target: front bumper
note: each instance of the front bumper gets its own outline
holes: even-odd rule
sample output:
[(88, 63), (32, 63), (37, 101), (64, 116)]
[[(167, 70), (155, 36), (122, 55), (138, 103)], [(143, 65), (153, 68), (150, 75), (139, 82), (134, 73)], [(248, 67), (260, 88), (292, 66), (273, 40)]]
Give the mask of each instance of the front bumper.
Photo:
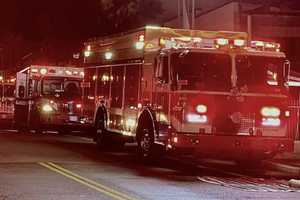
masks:
[(87, 126), (86, 124), (82, 123), (81, 122), (81, 116), (74, 114), (51, 114), (53, 115), (47, 114), (49, 115), (45, 114), (40, 117), (40, 126), (44, 127), (45, 128), (58, 128), (62, 127), (77, 128), (83, 128)]
[(227, 159), (266, 159), (274, 157), (278, 153), (288, 152), (292, 152), (294, 147), (294, 143), (292, 139), (280, 137), (268, 137), (246, 136), (231, 136), (209, 135), (182, 134), (181, 134), (177, 134), (176, 136), (175, 143), (173, 138), (171, 139), (172, 143), (169, 146), (174, 150), (193, 152), (195, 156), (212, 157)]

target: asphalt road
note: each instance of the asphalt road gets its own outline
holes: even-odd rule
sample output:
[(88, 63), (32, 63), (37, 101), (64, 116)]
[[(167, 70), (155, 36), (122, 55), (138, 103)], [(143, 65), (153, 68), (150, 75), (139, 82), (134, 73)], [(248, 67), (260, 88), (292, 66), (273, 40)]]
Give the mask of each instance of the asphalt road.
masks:
[(288, 187), (289, 175), (262, 168), (252, 169), (238, 167), (234, 163), (214, 160), (202, 160), (195, 163), (193, 159), (166, 158), (150, 165), (144, 165), (137, 158), (135, 154), (135, 146), (127, 146), (122, 150), (118, 150), (107, 152), (100, 152), (92, 140), (82, 137), (67, 135), (59, 135), (52, 133), (39, 134), (29, 133), (20, 133), (8, 131), (0, 131), (0, 200), (48, 200), (53, 199), (66, 200), (117, 199), (121, 200), (128, 199), (171, 199), (214, 199), (300, 199), (300, 190)]

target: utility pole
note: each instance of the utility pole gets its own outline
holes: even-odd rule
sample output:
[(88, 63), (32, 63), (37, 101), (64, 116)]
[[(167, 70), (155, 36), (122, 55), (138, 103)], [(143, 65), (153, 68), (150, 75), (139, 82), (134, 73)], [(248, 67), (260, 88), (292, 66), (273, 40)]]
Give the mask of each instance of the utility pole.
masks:
[(177, 11), (178, 21), (178, 25), (182, 22), (181, 11), (181, 1), (183, 0), (177, 0)]
[(3, 56), (3, 48), (0, 47), (0, 69), (2, 69), (4, 64), (3, 59), (4, 59)]
[(248, 45), (250, 46), (251, 45), (252, 35), (252, 16), (253, 15), (249, 14), (247, 16), (247, 26), (248, 40)]
[(4, 75), (4, 71), (0, 71), (0, 76), (1, 90), (2, 88), (1, 92), (1, 96), (0, 103), (3, 101), (4, 95), (4, 88), (5, 90), (4, 85), (5, 78)]
[(192, 29), (195, 29), (195, 0), (191, 0), (192, 2), (192, 22), (191, 20), (192, 25)]
[(182, 10), (183, 14), (183, 23), (182, 21), (183, 25), (183, 28), (186, 29), (190, 29), (189, 17), (188, 13), (187, 4), (186, 0), (182, 0), (183, 2)]

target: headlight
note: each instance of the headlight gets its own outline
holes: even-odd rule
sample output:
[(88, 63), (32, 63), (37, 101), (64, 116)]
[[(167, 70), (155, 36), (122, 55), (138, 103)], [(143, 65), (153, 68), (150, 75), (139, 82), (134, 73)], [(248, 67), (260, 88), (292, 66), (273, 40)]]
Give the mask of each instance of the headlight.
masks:
[(275, 127), (276, 126), (280, 126), (281, 122), (282, 121), (278, 118), (263, 118), (262, 121), (262, 125), (265, 126), (271, 126)]
[(280, 109), (276, 107), (263, 107), (261, 110), (261, 112), (262, 116), (267, 117), (279, 117), (280, 115)]
[(196, 110), (198, 113), (206, 113), (207, 111), (207, 106), (202, 104), (198, 104), (200, 105), (197, 105)]
[(187, 122), (192, 123), (207, 123), (208, 119), (207, 120), (207, 115), (202, 115), (190, 113), (189, 112), (186, 116), (186, 118)]
[(46, 104), (42, 106), (42, 111), (46, 112), (49, 113), (47, 112), (52, 112), (53, 110), (53, 108), (48, 104)]

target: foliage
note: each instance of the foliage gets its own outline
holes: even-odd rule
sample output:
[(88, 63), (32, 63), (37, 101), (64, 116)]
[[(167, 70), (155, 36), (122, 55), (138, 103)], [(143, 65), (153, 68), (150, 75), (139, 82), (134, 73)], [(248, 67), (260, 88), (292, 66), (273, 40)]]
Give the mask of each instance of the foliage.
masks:
[[(146, 23), (153, 23), (157, 22), (157, 17), (162, 11), (160, 0), (43, 0), (28, 0), (24, 1), (16, 0), (10, 0), (0, 5), (0, 22), (1, 26), (0, 33), (0, 46), (3, 50), (2, 53), (7, 52), (8, 57), (13, 57), (9, 54), (17, 54), (13, 60), (6, 63), (9, 65), (18, 64), (26, 54), (32, 53), (31, 60), (35, 57), (45, 63), (57, 63), (67, 57), (71, 57), (74, 52), (80, 49), (82, 42), (91, 37), (99, 36), (126, 30), (144, 25)], [(18, 51), (17, 53), (11, 51)]]
[(145, 25), (147, 23), (156, 23), (158, 19), (158, 16), (163, 12), (160, 1), (156, 0), (100, 0), (100, 6), (101, 12), (99, 20), (100, 25), (103, 25), (108, 28), (106, 29), (107, 33), (123, 31)]

